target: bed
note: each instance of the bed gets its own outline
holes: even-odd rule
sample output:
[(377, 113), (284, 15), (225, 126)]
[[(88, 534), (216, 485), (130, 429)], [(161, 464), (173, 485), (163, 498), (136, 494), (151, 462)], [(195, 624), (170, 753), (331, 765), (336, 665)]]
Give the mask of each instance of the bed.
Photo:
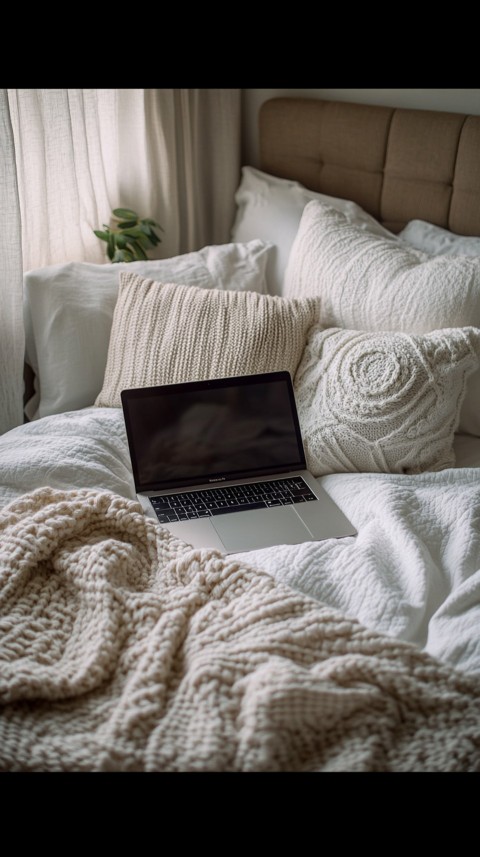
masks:
[[(25, 277), (27, 358), (36, 375), (36, 392), (26, 407), (30, 421), (0, 437), (0, 770), (19, 771), (480, 771), (480, 367), (480, 117), (302, 99), (275, 99), (264, 104), (260, 116), (261, 170), (244, 168), (231, 244), (160, 262), (110, 266), (68, 265), (28, 273)], [(179, 368), (192, 374), (187, 341), (149, 365), (161, 322), (142, 316), (141, 288), (152, 294), (159, 280), (208, 293), (215, 321), (202, 329), (202, 313), (188, 303), (194, 346), (207, 356), (221, 311), (242, 325), (247, 305), (257, 318), (267, 302), (274, 332), (279, 301), (316, 306), (316, 322), (306, 326), (301, 352), (290, 364), (309, 461), (322, 485), (356, 527), (358, 536), (270, 548), (226, 557), (209, 549), (194, 550), (145, 517), (136, 501), (118, 391), (123, 387), (177, 381)], [(168, 306), (170, 340), (180, 342), (182, 308)], [(142, 377), (131, 344), (133, 332), (141, 350)], [(246, 355), (234, 371), (253, 371)]]

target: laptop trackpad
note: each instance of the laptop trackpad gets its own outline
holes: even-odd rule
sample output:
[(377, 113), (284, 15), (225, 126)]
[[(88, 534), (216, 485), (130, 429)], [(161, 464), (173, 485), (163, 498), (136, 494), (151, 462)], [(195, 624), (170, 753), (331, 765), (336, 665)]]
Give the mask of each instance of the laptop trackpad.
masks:
[(210, 521), (218, 533), (227, 551), (232, 552), (257, 549), (282, 544), (296, 544), (311, 540), (311, 536), (308, 530), (295, 513), (291, 506), (282, 506), (264, 510), (254, 510), (211, 517)]

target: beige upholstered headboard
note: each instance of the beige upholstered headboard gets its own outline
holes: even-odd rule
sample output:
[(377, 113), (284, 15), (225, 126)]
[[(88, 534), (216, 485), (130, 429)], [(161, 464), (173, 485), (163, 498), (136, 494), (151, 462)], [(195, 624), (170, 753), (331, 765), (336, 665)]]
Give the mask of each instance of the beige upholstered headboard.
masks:
[(410, 110), (304, 98), (278, 98), (263, 103), (260, 115), (260, 148), (261, 170), (278, 176), (297, 180), (310, 189), (330, 195), (354, 200), (391, 230), (397, 233), (411, 219), (426, 220), (460, 234), (480, 236), (480, 116), (418, 110)]

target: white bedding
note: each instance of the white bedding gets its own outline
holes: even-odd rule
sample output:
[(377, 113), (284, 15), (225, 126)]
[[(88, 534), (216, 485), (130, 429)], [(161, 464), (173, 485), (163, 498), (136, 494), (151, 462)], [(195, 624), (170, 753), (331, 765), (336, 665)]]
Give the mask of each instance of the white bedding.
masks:
[[(241, 555), (247, 562), (295, 588), (347, 613), (371, 628), (414, 643), (444, 661), (466, 671), (480, 673), (480, 470), (480, 439), (456, 437), (458, 468), (415, 476), (372, 474), (342, 474), (326, 476), (320, 482), (358, 528), (358, 537), (293, 546), (281, 546)], [(42, 419), (18, 428), (0, 437), (0, 506), (37, 487), (71, 488), (86, 487), (109, 490), (126, 497), (135, 497), (122, 412), (116, 409), (91, 408)]]

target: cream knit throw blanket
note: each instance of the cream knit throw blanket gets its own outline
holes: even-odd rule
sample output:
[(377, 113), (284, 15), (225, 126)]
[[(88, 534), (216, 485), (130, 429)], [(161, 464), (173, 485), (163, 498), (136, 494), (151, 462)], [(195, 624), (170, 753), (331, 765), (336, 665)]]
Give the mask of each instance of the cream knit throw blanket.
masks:
[(445, 666), (411, 646), (367, 630), (358, 623), (214, 551), (190, 549), (141, 515), (137, 504), (106, 492), (41, 490), (12, 503), (0, 515), (0, 770), (42, 771), (289, 771), (480, 770), (480, 683)]

